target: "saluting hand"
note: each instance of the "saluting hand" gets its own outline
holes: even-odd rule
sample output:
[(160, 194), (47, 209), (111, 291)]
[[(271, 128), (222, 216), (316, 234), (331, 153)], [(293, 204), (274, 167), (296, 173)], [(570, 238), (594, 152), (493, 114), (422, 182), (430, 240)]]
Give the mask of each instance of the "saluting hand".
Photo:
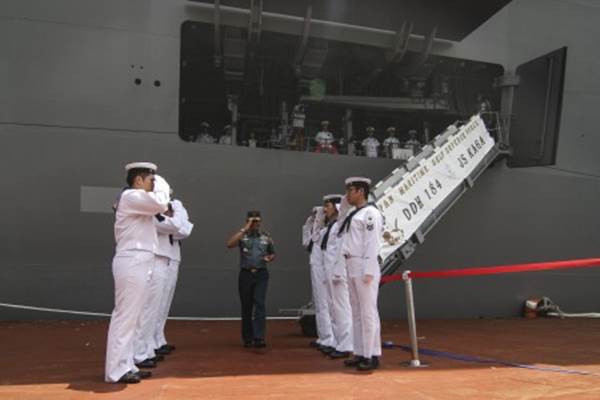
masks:
[(363, 281), (365, 284), (369, 284), (374, 280), (374, 276), (372, 275), (364, 275), (363, 277)]
[(251, 218), (247, 220), (246, 224), (242, 230), (247, 232), (248, 231), (249, 231), (251, 226), (255, 219), (253, 218)]

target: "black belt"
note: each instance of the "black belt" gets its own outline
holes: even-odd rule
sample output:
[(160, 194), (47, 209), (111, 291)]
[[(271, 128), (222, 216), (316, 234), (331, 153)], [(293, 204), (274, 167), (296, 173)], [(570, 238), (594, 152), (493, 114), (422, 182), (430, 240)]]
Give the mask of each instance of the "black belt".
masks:
[(259, 272), (259, 271), (267, 269), (265, 268), (241, 268), (242, 271), (247, 271), (253, 273)]

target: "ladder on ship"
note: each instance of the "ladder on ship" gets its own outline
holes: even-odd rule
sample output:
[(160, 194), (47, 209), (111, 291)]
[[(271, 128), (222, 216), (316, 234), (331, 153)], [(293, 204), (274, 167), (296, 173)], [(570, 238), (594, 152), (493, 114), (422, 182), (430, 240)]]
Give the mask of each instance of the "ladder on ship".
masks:
[[(454, 206), (466, 192), (473, 188), (477, 180), (486, 169), (500, 156), (509, 154), (505, 141), (503, 131), (499, 121), (498, 113), (490, 113), (493, 117), (494, 125), (486, 128), (485, 124), (481, 124), (488, 136), (494, 143), (478, 160), (469, 173), (464, 176), (456, 187), (445, 196), (418, 226), (398, 248), (381, 260), (381, 270), (382, 276), (393, 274), (416, 250), (425, 240), (427, 236), (442, 219), (447, 212)], [(471, 119), (461, 126), (451, 125), (445, 131), (434, 138), (420, 153), (408, 160), (406, 164), (396, 169), (389, 175), (376, 184), (372, 191), (373, 201), (378, 204), (385, 198), (386, 194), (401, 185), (417, 169), (427, 160), (433, 157), (453, 139), (460, 135), (475, 119), (481, 120), (478, 115), (474, 115)], [(495, 139), (490, 135), (490, 131), (494, 133)]]

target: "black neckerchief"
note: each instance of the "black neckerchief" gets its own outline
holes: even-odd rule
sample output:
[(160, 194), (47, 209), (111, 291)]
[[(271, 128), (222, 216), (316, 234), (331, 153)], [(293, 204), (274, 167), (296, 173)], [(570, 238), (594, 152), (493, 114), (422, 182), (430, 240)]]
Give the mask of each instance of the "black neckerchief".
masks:
[(328, 242), (330, 232), (332, 228), (336, 221), (337, 220), (333, 220), (332, 222), (328, 224), (327, 230), (322, 240), (321, 244), (321, 248), (322, 250), (326, 250)]
[(356, 209), (349, 214), (345, 219), (340, 228), (338, 232), (338, 237), (340, 237), (343, 235), (344, 231), (348, 232), (349, 231), (352, 218), (361, 210), (369, 206), (373, 206), (376, 207), (374, 203), (366, 203), (366, 204)]
[(312, 239), (311, 239), (307, 247), (307, 250), (310, 254), (312, 251), (314, 243)]

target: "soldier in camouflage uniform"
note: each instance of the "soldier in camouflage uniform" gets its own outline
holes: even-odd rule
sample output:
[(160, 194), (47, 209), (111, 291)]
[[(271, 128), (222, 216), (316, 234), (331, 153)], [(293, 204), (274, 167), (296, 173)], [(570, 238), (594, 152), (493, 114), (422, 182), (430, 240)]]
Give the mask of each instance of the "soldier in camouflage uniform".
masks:
[(262, 348), (266, 346), (265, 339), (265, 329), (266, 321), (265, 304), (269, 275), (266, 265), (275, 259), (275, 251), (272, 238), (269, 233), (260, 230), (261, 224), (261, 216), (259, 211), (248, 211), (246, 225), (231, 237), (226, 244), (230, 248), (239, 247), (240, 255), (239, 292), (242, 310), (242, 339), (245, 347), (251, 347)]

